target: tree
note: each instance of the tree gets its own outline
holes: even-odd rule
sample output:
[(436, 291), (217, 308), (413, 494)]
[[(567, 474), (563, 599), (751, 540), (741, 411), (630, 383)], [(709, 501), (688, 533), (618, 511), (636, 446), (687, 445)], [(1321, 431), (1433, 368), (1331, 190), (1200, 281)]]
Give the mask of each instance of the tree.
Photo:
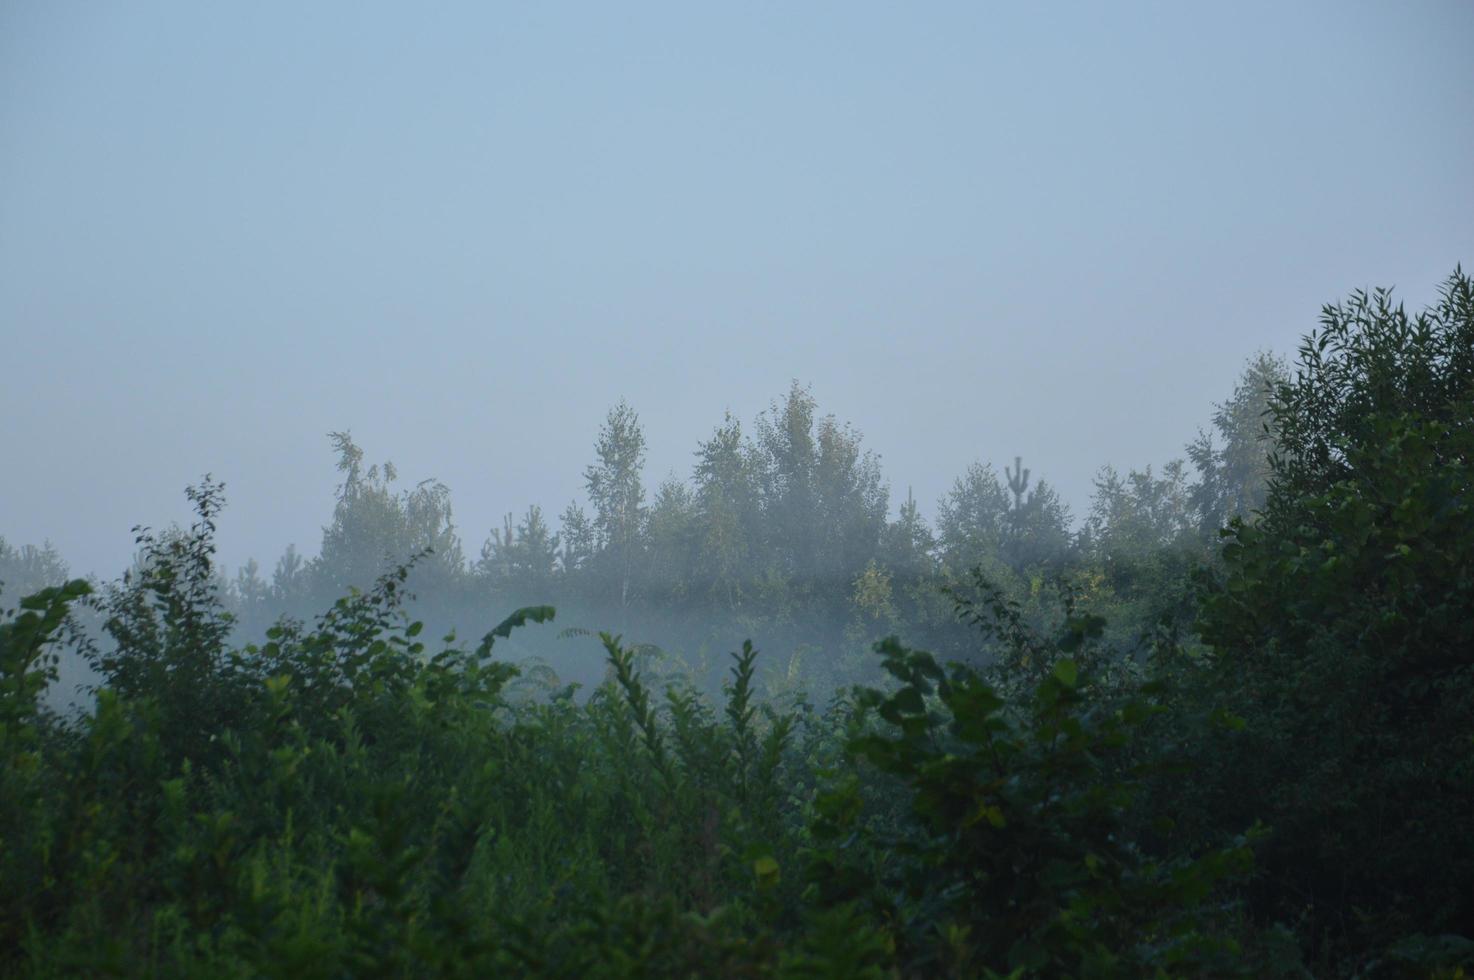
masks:
[(1005, 559), (1016, 571), (1039, 570), (1054, 572), (1061, 570), (1071, 551), (1070, 516), (1068, 508), (1059, 497), (1056, 491), (1042, 479), (1033, 487), (1029, 487), (1030, 471), (1022, 466), (1021, 457), (1016, 457), (1014, 469), (1005, 469), (1012, 501), (1004, 521), (1003, 551)]
[(873, 453), (862, 449), (860, 434), (847, 424), (842, 425), (828, 415), (818, 425), (818, 452), (815, 469), (815, 487), (822, 531), (818, 569), (820, 576), (845, 581), (873, 561), (878, 549), (888, 510), (889, 492), (881, 474), (878, 460)]
[(1200, 630), (1217, 654), (1204, 686), (1248, 723), (1240, 752), (1214, 752), (1197, 760), (1199, 775), (1215, 794), (1184, 799), (1184, 814), (1215, 812), (1231, 821), (1252, 806), (1275, 830), (1260, 897), (1265, 916), (1304, 915), (1310, 935), (1344, 934), (1364, 948), (1410, 932), (1474, 934), (1474, 855), (1468, 837), (1469, 800), (1474, 800), (1474, 766), (1470, 766), (1469, 719), (1474, 709), (1474, 502), (1469, 493), (1474, 466), (1474, 282), (1456, 270), (1434, 306), (1412, 318), (1382, 289), (1324, 309), (1320, 328), (1300, 346), (1294, 377), (1278, 385), (1270, 407), (1275, 440), (1268, 491), (1259, 520), (1230, 520), (1221, 580), (1207, 597)]
[(252, 636), (259, 635), (271, 622), (277, 612), (273, 607), (270, 583), (261, 575), (259, 564), (253, 557), (238, 569), (235, 577), (224, 592), (228, 599), (228, 605), (238, 624), (242, 635)]
[(454, 527), (449, 488), (439, 481), (428, 478), (400, 497), (405, 535), (402, 554), (425, 554), (416, 565), (409, 581), (412, 587), (426, 594), (443, 595), (453, 590), (464, 575), (466, 562), (462, 545)]
[(1217, 532), (1235, 516), (1247, 518), (1264, 506), (1270, 474), (1269, 458), (1276, 441), (1272, 427), (1271, 400), (1277, 388), (1287, 381), (1287, 367), (1279, 358), (1263, 352), (1248, 361), (1228, 401), (1216, 405), (1213, 417), (1214, 433), (1204, 432), (1187, 448), (1188, 457), (1198, 473), (1198, 481), (1191, 490), (1191, 502), (1198, 515), (1199, 526), (1206, 537), (1216, 538)]
[(875, 555), (889, 500), (876, 457), (861, 447), (862, 437), (850, 426), (828, 416), (816, 421), (816, 404), (810, 393), (795, 382), (783, 402), (773, 404), (757, 421), (757, 440), (763, 521), (769, 552), (778, 571), (787, 578), (831, 588), (841, 603), (848, 584)]
[(902, 581), (913, 582), (929, 578), (935, 571), (935, 559), (936, 539), (921, 513), (913, 494), (908, 487), (906, 499), (901, 508), (896, 521), (887, 524), (882, 535), (880, 554), (882, 563)]
[(959, 570), (972, 567), (996, 556), (1001, 549), (1009, 506), (1007, 494), (990, 465), (978, 462), (971, 465), (938, 504), (937, 521), (939, 542), (943, 556), (950, 566)]
[(494, 529), (482, 549), (480, 558), (475, 567), (476, 573), (496, 591), (505, 591), (521, 599), (546, 599), (553, 591), (557, 565), (559, 537), (553, 534), (543, 518), (541, 509), (532, 504), (522, 520), (514, 526), (512, 515), (506, 515), (501, 532)]
[(729, 412), (710, 439), (699, 445), (694, 475), (699, 559), (697, 565), (702, 592), (731, 609), (739, 606), (743, 596), (743, 582), (752, 575), (761, 550), (759, 501), (755, 470), (754, 449), (744, 441), (740, 424)]
[(1123, 604), (1111, 612), (1110, 640), (1118, 649), (1142, 651), (1164, 632), (1188, 630), (1197, 612), (1191, 581), (1192, 571), (1208, 557), (1199, 529), (1183, 462), (1173, 460), (1156, 474), (1150, 466), (1122, 477), (1113, 467), (1104, 467), (1097, 476), (1091, 506), (1078, 542), (1089, 564), (1082, 583), (1090, 600), (1113, 599)]
[(766, 547), (778, 572), (787, 577), (813, 581), (818, 551), (818, 505), (815, 483), (816, 450), (813, 437), (815, 401), (795, 380), (782, 404), (775, 402), (758, 418), (756, 426), (763, 523)]
[(585, 571), (591, 562), (596, 549), (595, 528), (584, 510), (575, 502), (571, 501), (560, 516), (562, 548), (558, 557), (561, 570), (565, 576), (576, 576)]
[(698, 540), (697, 511), (693, 493), (687, 485), (673, 476), (661, 483), (649, 512), (647, 524), (648, 553), (645, 574), (655, 601), (672, 605), (685, 600), (689, 594)]
[(1097, 474), (1090, 513), (1086, 521), (1087, 538), (1096, 557), (1108, 563), (1137, 561), (1163, 549), (1184, 547), (1197, 529), (1185, 468), (1181, 461), (1173, 461), (1163, 467), (1161, 477), (1155, 476), (1150, 465), (1141, 471), (1133, 470), (1123, 479), (1113, 467), (1106, 466)]
[(324, 528), (321, 552), (315, 568), (322, 598), (339, 596), (354, 588), (364, 591), (395, 564), (423, 554), (411, 583), (443, 598), (463, 572), (464, 555), (454, 527), (448, 487), (435, 480), (424, 480), (411, 491), (396, 494), (393, 486), (398, 474), (391, 462), (363, 467), (364, 454), (347, 432), (329, 434), (338, 457), (338, 470), (345, 475), (338, 490), (332, 523)]
[(311, 573), (310, 566), (296, 549), (295, 545), (289, 545), (276, 563), (273, 573), (270, 588), (271, 601), (278, 609), (296, 609), (309, 597)]
[(32, 545), (12, 546), (0, 535), (0, 590), (17, 597), (28, 595), (48, 587), (59, 587), (67, 581), (69, 573), (66, 563), (49, 542), (39, 547)]
[(402, 511), (390, 486), (398, 474), (390, 461), (363, 468), (364, 453), (346, 432), (332, 432), (329, 437), (338, 456), (337, 468), (344, 476), (338, 489), (332, 522), (324, 530), (317, 570), (325, 595), (344, 595), (350, 588), (367, 589), (392, 560), (402, 560), (409, 556), (401, 551), (404, 540)]
[(600, 549), (598, 560), (604, 567), (621, 608), (628, 607), (630, 591), (641, 549), (646, 512), (642, 473), (646, 450), (645, 438), (636, 412), (622, 399), (609, 413), (596, 442), (597, 462), (589, 466), (585, 473), (586, 489), (595, 513), (594, 521)]
[(1008, 478), (1007, 489), (989, 465), (974, 462), (938, 505), (938, 529), (943, 556), (954, 572), (1000, 562), (1016, 574), (1034, 570), (1057, 571), (1071, 552), (1070, 513), (1051, 486), (1042, 480), (1030, 487), (1031, 473), (1016, 456), (1014, 467), (1005, 469)]

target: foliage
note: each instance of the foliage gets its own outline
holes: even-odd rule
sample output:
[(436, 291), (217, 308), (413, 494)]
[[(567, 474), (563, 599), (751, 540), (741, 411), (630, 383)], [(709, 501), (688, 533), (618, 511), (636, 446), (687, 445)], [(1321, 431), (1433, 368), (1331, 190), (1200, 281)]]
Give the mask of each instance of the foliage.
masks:
[[(1474, 705), (1474, 505), (1469, 496), (1474, 430), (1474, 284), (1456, 272), (1433, 308), (1412, 318), (1382, 290), (1324, 310), (1322, 330), (1302, 345), (1295, 377), (1281, 384), (1273, 404), (1273, 425), (1279, 436), (1268, 497), (1258, 521), (1235, 520), (1226, 533), (1225, 571), (1203, 607), (1202, 637), (1217, 651), (1209, 683), (1255, 734), (1241, 750), (1209, 763), (1224, 770), (1211, 797), (1191, 797), (1193, 807), (1239, 814), (1251, 807), (1279, 831), (1267, 856), (1261, 902), (1276, 914), (1301, 918), (1316, 943), (1361, 949), (1413, 932), (1474, 934), (1474, 853), (1469, 849), (1468, 816), (1474, 785), (1469, 719)], [(1239, 795), (1255, 786), (1252, 803)]]
[[(307, 625), (285, 620), (261, 644), (234, 649), (209, 560), (221, 488), (209, 482), (190, 491), (200, 519), (185, 533), (142, 535), (142, 570), (104, 596), (112, 640), (94, 710), (70, 722), (43, 712), (38, 701), (69, 606), (89, 593), (83, 582), (38, 593), (0, 631), (4, 715), (3, 904), (0, 969), (14, 974), (461, 975), (513, 972), (555, 976), (743, 975), (844, 976), (930, 973), (942, 958), (963, 972), (1001, 962), (1049, 973), (1060, 964), (1187, 963), (1212, 951), (1199, 908), (1217, 879), (1243, 865), (1242, 848), (1183, 864), (1149, 862), (1113, 836), (1125, 798), (1094, 757), (1120, 748), (1119, 734), (1151, 713), (1090, 715), (1068, 660), (1012, 715), (968, 667), (944, 676), (932, 660), (889, 641), (877, 647), (901, 689), (863, 689), (823, 711), (761, 700), (753, 645), (734, 654), (721, 709), (676, 683), (658, 697), (642, 674), (637, 650), (604, 633), (609, 680), (580, 703), (571, 686), (532, 700), (511, 693), (518, 669), (493, 657), (498, 640), (555, 616), (551, 607), (526, 607), (505, 618), (471, 651), (452, 641), (431, 653), (401, 607), (410, 566), (397, 567)], [(843, 848), (835, 840), (853, 791), (844, 771), (867, 759), (899, 782), (870, 801), (886, 807)], [(1005, 924), (979, 916), (1009, 903), (997, 884), (1036, 910), (1052, 903), (1058, 919), (1000, 953)], [(936, 753), (938, 726), (924, 700), (935, 682), (960, 754)], [(867, 904), (834, 893), (834, 882), (856, 879), (851, 865), (879, 870)], [(1056, 857), (1015, 868), (1015, 856), (1049, 838)], [(903, 731), (898, 739), (868, 729), (872, 712)], [(980, 837), (981, 820), (1009, 849)], [(893, 831), (916, 827), (909, 845)]]
[(1202, 531), (1211, 535), (1235, 517), (1251, 520), (1265, 502), (1270, 474), (1269, 456), (1279, 441), (1271, 411), (1271, 401), (1287, 377), (1287, 365), (1269, 353), (1260, 353), (1249, 360), (1229, 400), (1217, 405), (1213, 416), (1214, 433), (1202, 432), (1186, 451), (1200, 478), (1191, 490), (1192, 504)]
[[(369, 466), (347, 435), (333, 436), (343, 480), (318, 558), (287, 551), (268, 580), (253, 562), (228, 579), (213, 562), (223, 487), (209, 479), (188, 491), (197, 517), (188, 528), (136, 529), (136, 566), (112, 585), (70, 581), (55, 551), (0, 546), (0, 578), (33, 593), (0, 615), (0, 972), (6, 975), (1081, 976), (1464, 976), (1474, 964), (1469, 805), (1474, 798), (1474, 607), (1470, 456), (1474, 432), (1474, 282), (1456, 270), (1433, 308), (1410, 316), (1382, 290), (1328, 308), (1291, 367), (1257, 357), (1182, 464), (1102, 473), (1083, 528), (1072, 534), (1063, 503), (1016, 458), (1002, 480), (980, 462), (953, 486), (930, 528), (911, 494), (893, 521), (875, 456), (796, 384), (748, 435), (730, 416), (699, 449), (691, 481), (670, 477), (645, 499), (643, 431), (627, 404), (610, 413), (586, 477), (593, 514), (571, 503), (555, 532), (535, 506), (494, 534), (474, 567), (462, 556), (445, 488), (431, 480), (398, 492), (392, 466)], [(514, 608), (476, 644), (426, 640), (425, 616)], [(548, 649), (551, 600), (564, 636), (598, 641), (598, 663), (508, 658)], [(80, 656), (97, 674), (89, 703), (68, 714), (53, 710), (60, 677)], [(757, 635), (779, 655), (719, 654), (738, 635)], [(660, 626), (662, 643), (625, 643)]]
[[(896, 923), (902, 955), (929, 974), (944, 971), (960, 976), (1033, 974), (1079, 976), (1145, 975), (1155, 971), (1254, 975), (1236, 944), (1212, 933), (1227, 917), (1224, 906), (1204, 905), (1220, 882), (1248, 872), (1253, 860), (1246, 840), (1201, 856), (1159, 859), (1145, 853), (1125, 830), (1137, 773), (1124, 762), (1133, 741), (1163, 709), (1159, 687), (1143, 687), (1130, 700), (1103, 702), (1092, 696), (1092, 682), (1073, 659), (1060, 656), (1027, 698), (1009, 701), (970, 666), (941, 667), (933, 657), (889, 639), (878, 646), (886, 670), (901, 683), (894, 691), (863, 690), (858, 707), (876, 713), (880, 726), (863, 728), (849, 745), (857, 756), (901, 782), (910, 798), (909, 819), (876, 841), (887, 860), (856, 865), (847, 847), (819, 849), (815, 878), (832, 884), (829, 900), (845, 899), (848, 886), (875, 907), (881, 920)], [(821, 839), (835, 841), (852, 829), (856, 789), (850, 787), (822, 799)], [(1055, 644), (1028, 637), (1034, 647), (1075, 645), (1100, 624), (1076, 624)]]

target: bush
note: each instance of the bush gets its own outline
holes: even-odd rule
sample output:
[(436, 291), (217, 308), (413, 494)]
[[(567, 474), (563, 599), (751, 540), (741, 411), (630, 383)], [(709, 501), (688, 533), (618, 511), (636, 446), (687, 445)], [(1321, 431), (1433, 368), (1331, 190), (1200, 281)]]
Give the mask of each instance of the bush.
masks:
[(1259, 915), (1301, 922), (1306, 936), (1330, 958), (1338, 948), (1360, 958), (1410, 932), (1474, 934), (1474, 853), (1469, 840), (1469, 809), (1474, 797), (1474, 752), (1469, 723), (1474, 707), (1474, 503), (1470, 495), (1474, 424), (1474, 282), (1456, 271), (1434, 307), (1412, 318), (1382, 290), (1325, 310), (1322, 331), (1306, 339), (1294, 379), (1279, 387), (1271, 412), (1281, 440), (1265, 509), (1256, 522), (1235, 521), (1226, 532), (1224, 576), (1207, 595), (1200, 629), (1217, 653), (1204, 682), (1224, 705), (1248, 720), (1248, 737), (1198, 758), (1212, 792), (1183, 798), (1184, 807), (1232, 824), (1253, 813), (1274, 826), (1255, 905)]

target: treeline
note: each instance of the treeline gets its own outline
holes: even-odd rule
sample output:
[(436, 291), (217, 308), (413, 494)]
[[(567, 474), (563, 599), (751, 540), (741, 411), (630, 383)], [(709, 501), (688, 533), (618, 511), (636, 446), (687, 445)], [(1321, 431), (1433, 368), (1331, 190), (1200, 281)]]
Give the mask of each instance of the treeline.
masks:
[[(289, 547), (268, 573), (253, 559), (217, 585), (244, 638), (259, 635), (283, 615), (308, 620), (350, 590), (368, 591), (385, 572), (412, 558), (411, 609), (436, 631), (480, 629), (490, 609), (555, 602), (568, 622), (591, 630), (611, 628), (660, 648), (711, 682), (721, 677), (720, 652), (734, 635), (753, 636), (784, 661), (777, 666), (813, 687), (859, 680), (870, 644), (889, 633), (903, 634), (946, 656), (977, 656), (976, 639), (956, 621), (955, 602), (978, 567), (1041, 622), (1050, 601), (1040, 591), (1062, 587), (1113, 620), (1113, 638), (1127, 649), (1163, 617), (1183, 613), (1185, 572), (1216, 555), (1218, 531), (1234, 516), (1249, 515), (1264, 501), (1272, 436), (1267, 411), (1272, 391), (1286, 380), (1283, 362), (1264, 354), (1248, 362), (1238, 383), (1181, 459), (1156, 470), (1101, 470), (1088, 511), (1078, 523), (1052, 486), (1016, 458), (1000, 472), (983, 461), (970, 466), (936, 505), (933, 525), (909, 493), (892, 518), (890, 487), (858, 431), (825, 415), (797, 382), (747, 429), (729, 414), (697, 448), (691, 474), (647, 489), (645, 436), (636, 412), (623, 401), (607, 415), (584, 473), (587, 504), (569, 503), (554, 520), (537, 504), (492, 530), (475, 556), (468, 555), (454, 518), (450, 488), (432, 479), (404, 488), (392, 462), (371, 463), (347, 432), (330, 434), (341, 482), (315, 558)], [(10, 547), (0, 537), (0, 581), (12, 596), (66, 580), (66, 564), (50, 547)], [(599, 659), (556, 639), (539, 638), (520, 647), (575, 675)]]
[[(1257, 356), (1182, 461), (1122, 474), (1108, 467), (1099, 474), (1087, 514), (1077, 523), (1053, 487), (1016, 459), (1000, 473), (987, 463), (972, 464), (937, 504), (932, 525), (910, 493), (892, 518), (889, 485), (858, 431), (820, 413), (812, 396), (797, 383), (748, 428), (729, 415), (697, 449), (691, 474), (647, 488), (645, 436), (636, 412), (623, 401), (608, 414), (584, 474), (587, 504), (569, 503), (554, 520), (537, 504), (493, 529), (474, 557), (467, 554), (453, 516), (450, 490), (432, 479), (402, 490), (392, 463), (371, 464), (346, 432), (330, 436), (342, 479), (317, 558), (288, 549), (268, 576), (254, 560), (221, 586), (246, 636), (257, 635), (284, 613), (306, 618), (352, 588), (366, 590), (395, 564), (418, 555), (408, 586), (416, 613), (437, 628), (475, 629), (491, 609), (541, 602), (556, 603), (572, 624), (613, 628), (677, 654), (696, 672), (720, 676), (719, 652), (733, 635), (751, 636), (791, 660), (783, 666), (813, 685), (854, 680), (872, 641), (900, 632), (948, 656), (975, 655), (975, 638), (957, 624), (954, 593), (968, 590), (968, 571), (980, 567), (1013, 598), (1038, 606), (1041, 586), (1067, 583), (1079, 600), (1111, 615), (1118, 641), (1129, 645), (1159, 618), (1182, 608), (1185, 571), (1215, 555), (1219, 527), (1263, 504), (1268, 472), (1267, 400), (1286, 376), (1282, 361)], [(565, 669), (574, 669), (565, 645), (542, 639), (533, 648)]]

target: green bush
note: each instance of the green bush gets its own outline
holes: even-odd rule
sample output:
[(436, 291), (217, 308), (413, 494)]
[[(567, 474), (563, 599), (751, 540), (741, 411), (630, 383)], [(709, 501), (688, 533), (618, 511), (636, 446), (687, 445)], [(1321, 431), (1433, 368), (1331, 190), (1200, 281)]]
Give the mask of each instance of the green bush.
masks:
[(1224, 575), (1206, 596), (1201, 633), (1216, 652), (1204, 680), (1218, 702), (1249, 721), (1247, 735), (1233, 746), (1204, 743), (1197, 759), (1208, 792), (1183, 797), (1186, 809), (1233, 823), (1254, 814), (1276, 829), (1264, 852), (1256, 905), (1260, 916), (1295, 921), (1314, 946), (1364, 956), (1408, 933), (1474, 933), (1474, 854), (1469, 829), (1474, 780), (1474, 503), (1470, 495), (1474, 424), (1474, 283), (1456, 272), (1436, 306), (1413, 318), (1381, 291), (1326, 310), (1322, 330), (1305, 341), (1295, 378), (1279, 388), (1271, 411), (1281, 439), (1268, 500), (1257, 522), (1235, 521), (1226, 533)]
[[(1212, 930), (1226, 908), (1213, 886), (1248, 865), (1244, 846), (1189, 860), (1148, 858), (1123, 836), (1132, 780), (1115, 766), (1132, 733), (1160, 708), (1144, 700), (1111, 710), (1086, 698), (1088, 684), (1061, 655), (1099, 623), (1076, 620), (1032, 698), (1010, 706), (965, 666), (948, 671), (889, 640), (877, 649), (900, 687), (859, 690), (821, 712), (801, 701), (786, 710), (759, 700), (755, 649), (737, 652), (721, 709), (680, 685), (656, 699), (621, 640), (603, 635), (610, 679), (582, 703), (570, 687), (532, 700), (509, 692), (518, 670), (492, 657), (497, 639), (555, 615), (547, 606), (519, 610), (470, 651), (448, 640), (433, 654), (398, 609), (406, 567), (386, 575), (372, 592), (343, 599), (312, 625), (284, 622), (260, 645), (231, 650), (208, 566), (218, 494), (208, 486), (194, 495), (201, 519), (188, 533), (146, 546), (144, 570), (102, 598), (114, 647), (97, 659), (104, 678), (91, 713), (67, 722), (38, 707), (69, 606), (89, 593), (82, 582), (36, 594), (0, 632), (4, 671), (3, 964), (7, 973), (468, 976), (507, 971), (556, 976), (740, 975), (861, 976), (1020, 968), (1034, 973), (1178, 970), (1232, 954)], [(862, 763), (876, 768), (862, 823), (850, 772)]]

